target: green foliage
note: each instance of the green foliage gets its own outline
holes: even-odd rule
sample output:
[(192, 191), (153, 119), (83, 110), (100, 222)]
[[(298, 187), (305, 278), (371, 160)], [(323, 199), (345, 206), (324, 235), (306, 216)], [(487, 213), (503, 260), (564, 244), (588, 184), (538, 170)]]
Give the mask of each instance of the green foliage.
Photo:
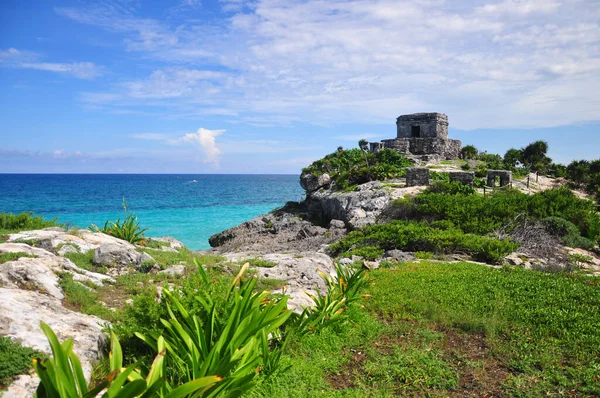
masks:
[(435, 253), (423, 251), (418, 251), (414, 253), (415, 258), (423, 260), (428, 260), (433, 259)]
[(522, 151), (517, 149), (511, 148), (505, 154), (503, 158), (504, 163), (507, 167), (514, 168), (521, 162), (522, 158)]
[(248, 262), (251, 266), (265, 268), (270, 268), (275, 266), (278, 264), (275, 262), (271, 261), (257, 257), (253, 258), (252, 258), (245, 260), (244, 261), (244, 262)]
[(474, 188), (470, 186), (463, 184), (457, 181), (449, 181), (441, 180), (439, 181), (435, 181), (425, 192), (429, 193), (433, 193), (453, 195), (459, 194), (466, 195), (474, 194), (475, 192)]
[(293, 313), (291, 320), (291, 327), (295, 334), (302, 335), (312, 332), (316, 332), (325, 327), (342, 321), (347, 319), (345, 312), (348, 306), (358, 300), (360, 291), (366, 287), (367, 281), (367, 275), (364, 269), (355, 270), (343, 266), (338, 263), (336, 265), (336, 278), (332, 277), (324, 273), (320, 272), (320, 274), (326, 283), (328, 288), (326, 294), (322, 294), (317, 287), (316, 295), (310, 295), (314, 303), (314, 307), (305, 307), (300, 315)]
[(6, 263), (7, 262), (16, 260), (23, 257), (33, 258), (37, 257), (35, 255), (31, 255), (23, 252), (7, 252), (3, 253), (0, 253), (0, 264)]
[(141, 229), (137, 217), (130, 213), (122, 222), (119, 218), (114, 222), (106, 221), (105, 225), (101, 228), (100, 228), (93, 224), (88, 229), (94, 232), (101, 232), (116, 237), (116, 238), (125, 240), (131, 243), (136, 243), (144, 241), (144, 232), (148, 230), (148, 228)]
[(146, 247), (153, 249), (161, 249), (164, 247), (168, 247), (171, 245), (167, 242), (165, 242), (152, 239), (146, 239), (144, 243)]
[(16, 232), (20, 231), (41, 229), (51, 227), (62, 226), (62, 224), (58, 223), (57, 218), (49, 220), (44, 219), (42, 216), (34, 216), (32, 212), (25, 212), (17, 214), (1, 212), (0, 215), (0, 231), (5, 232)]
[(477, 148), (475, 146), (471, 145), (467, 145), (462, 148), (461, 153), (461, 158), (464, 159), (477, 159), (479, 152)]
[[(559, 395), (567, 390), (571, 396), (599, 396), (600, 388), (597, 377), (600, 363), (600, 331), (597, 326), (600, 322), (600, 293), (597, 280), (570, 275), (534, 272), (517, 268), (492, 269), (471, 264), (420, 263), (391, 270), (372, 271), (371, 299), (365, 302), (368, 311), (381, 317), (394, 319), (412, 325), (424, 325), (412, 329), (413, 335), (418, 329), (450, 330), (448, 341), (458, 332), (463, 337), (459, 341), (477, 341), (477, 335), (484, 339), (488, 355), (501, 361), (494, 368), (504, 368), (508, 374), (496, 382), (502, 393), (480, 395), (513, 396), (541, 396)], [(411, 348), (418, 348), (418, 340), (408, 336), (408, 342), (401, 343)], [(455, 395), (468, 395), (467, 390), (458, 390)], [(451, 395), (425, 393), (421, 395)]]
[(41, 327), (46, 335), (52, 350), (53, 357), (45, 360), (33, 359), (34, 366), (41, 381), (35, 394), (34, 398), (95, 397), (104, 392), (101, 396), (107, 398), (154, 397), (175, 398), (191, 396), (202, 396), (203, 392), (221, 381), (221, 377), (215, 376), (199, 378), (173, 389), (163, 378), (164, 359), (167, 348), (164, 339), (159, 338), (157, 342), (158, 354), (146, 373), (141, 370), (138, 363), (133, 364), (124, 369), (121, 346), (116, 336), (111, 332), (110, 373), (102, 382), (90, 389), (87, 384), (79, 358), (73, 351), (73, 340), (69, 339), (61, 344), (52, 330), (49, 326), (41, 321)]
[(592, 263), (593, 259), (593, 257), (591, 256), (578, 253), (573, 253), (569, 255), (569, 260), (573, 262), (578, 265)]
[(456, 228), (442, 229), (434, 228), (423, 223), (393, 221), (389, 223), (367, 226), (363, 231), (353, 231), (345, 238), (331, 245), (330, 248), (334, 254), (339, 254), (362, 247), (376, 247), (382, 250), (388, 250), (397, 249), (409, 251), (426, 251), (439, 254), (456, 253), (463, 253), (471, 255), (476, 259), (493, 263), (501, 261), (504, 257), (518, 248), (518, 244), (506, 239), (499, 239), (471, 234), (467, 234)]
[(69, 259), (80, 268), (90, 271), (97, 271), (96, 266), (93, 262), (95, 252), (93, 248), (83, 253), (79, 252), (71, 252), (65, 253), (64, 257)]
[(302, 173), (310, 173), (316, 176), (328, 173), (334, 183), (334, 188), (338, 190), (345, 190), (350, 188), (355, 185), (377, 180), (383, 180), (405, 176), (405, 168), (413, 165), (413, 162), (405, 158), (397, 152), (391, 149), (386, 149), (379, 151), (376, 154), (358, 149), (354, 149), (337, 151), (328, 155), (321, 159), (314, 162), (309, 166), (303, 169)]
[(12, 378), (22, 374), (27, 374), (32, 367), (32, 359), (41, 354), (32, 348), (22, 346), (19, 342), (15, 341), (8, 337), (0, 337), (0, 390), (10, 382)]
[(552, 160), (546, 156), (548, 150), (548, 146), (547, 142), (539, 140), (530, 144), (521, 150), (521, 158), (520, 160), (524, 165), (527, 168), (535, 171), (546, 172)]
[[(287, 298), (269, 299), (266, 292), (254, 293), (257, 279), (253, 278), (245, 282), (240, 279), (249, 265), (244, 265), (226, 293), (227, 310), (228, 316), (224, 319), (217, 316), (217, 307), (215, 301), (200, 288), (194, 298), (204, 307), (207, 317), (203, 319), (189, 313), (175, 293), (164, 289), (169, 319), (160, 321), (164, 324), (164, 338), (166, 349), (166, 360), (169, 366), (177, 369), (178, 378), (184, 382), (189, 382), (198, 378), (219, 377), (219, 382), (211, 387), (207, 387), (200, 396), (214, 396), (220, 394), (224, 396), (238, 396), (251, 387), (257, 374), (256, 369), (264, 358), (268, 359), (269, 371), (276, 371), (275, 350), (280, 349), (276, 341), (268, 342), (268, 336), (277, 331), (286, 321), (292, 312), (287, 309)], [(160, 353), (160, 341), (162, 337), (154, 333), (148, 335), (136, 334), (154, 349)], [(205, 285), (211, 284), (206, 276)], [(203, 273), (201, 266), (198, 272)], [(241, 283), (238, 290), (237, 282)], [(180, 380), (170, 380), (176, 382)]]
[(431, 171), (430, 174), (430, 180), (435, 182), (436, 181), (450, 182), (450, 178), (449, 173), (445, 172), (441, 172)]
[(59, 285), (63, 291), (65, 296), (63, 303), (66, 307), (86, 314), (96, 315), (104, 319), (111, 320), (113, 319), (113, 312), (99, 303), (99, 297), (97, 292), (91, 287), (85, 286), (73, 280), (72, 274), (68, 273), (61, 273), (60, 275)]
[(566, 171), (566, 176), (575, 186), (575, 187), (584, 189), (589, 195), (594, 195), (598, 203), (600, 203), (600, 159), (592, 161), (582, 160), (578, 161), (574, 161), (567, 166)]
[(588, 250), (592, 250), (596, 244), (592, 240), (582, 237), (577, 226), (571, 222), (559, 217), (548, 217), (541, 220), (545, 225), (548, 231), (554, 235), (559, 237), (564, 245), (571, 247), (582, 248)]
[(353, 256), (358, 256), (370, 261), (376, 260), (381, 258), (385, 251), (377, 246), (372, 246), (368, 245), (370, 246), (365, 246), (358, 248), (350, 250), (340, 254), (341, 257), (345, 257), (350, 258)]
[(436, 193), (425, 193), (411, 199), (401, 199), (396, 202), (397, 214), (396, 218), (405, 220), (426, 221), (445, 220), (464, 232), (482, 235), (486, 234), (515, 221), (519, 217), (523, 217), (533, 220), (537, 220), (554, 216), (563, 218), (576, 225), (582, 236), (595, 241), (600, 235), (600, 218), (592, 201), (580, 199), (569, 190), (565, 188), (555, 188), (532, 195), (528, 195), (515, 190), (499, 191), (492, 195), (485, 197), (481, 195), (448, 195)]

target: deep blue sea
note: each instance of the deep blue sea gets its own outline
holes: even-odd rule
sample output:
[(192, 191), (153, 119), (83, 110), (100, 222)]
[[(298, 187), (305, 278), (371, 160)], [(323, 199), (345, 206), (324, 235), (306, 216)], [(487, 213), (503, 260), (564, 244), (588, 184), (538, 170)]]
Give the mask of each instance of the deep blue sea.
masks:
[(173, 236), (194, 250), (209, 248), (208, 239), (211, 235), (282, 206), (285, 202), (302, 200), (304, 191), (300, 188), (298, 175), (121, 175), (59, 174), (0, 174), (0, 212), (19, 212), (30, 211), (48, 218), (58, 217), (59, 221), (83, 228), (93, 223), (102, 226), (106, 220), (123, 219), (123, 198), (128, 204), (128, 209), (137, 216), (142, 227), (150, 228), (145, 234), (150, 237)]

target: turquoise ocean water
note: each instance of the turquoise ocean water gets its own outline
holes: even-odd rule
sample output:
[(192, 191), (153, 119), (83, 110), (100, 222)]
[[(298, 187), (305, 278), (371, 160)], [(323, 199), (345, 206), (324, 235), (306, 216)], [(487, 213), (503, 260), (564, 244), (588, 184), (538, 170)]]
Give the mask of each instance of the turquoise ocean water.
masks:
[(16, 212), (31, 211), (49, 218), (58, 217), (59, 221), (84, 228), (92, 224), (103, 225), (105, 221), (123, 218), (122, 198), (128, 202), (128, 208), (137, 215), (142, 227), (150, 227), (146, 235), (155, 237), (170, 235), (180, 240), (193, 250), (209, 248), (208, 239), (211, 235), (282, 206), (287, 201), (300, 201), (303, 197), (298, 175), (138, 175), (40, 174), (0, 174), (0, 212)]

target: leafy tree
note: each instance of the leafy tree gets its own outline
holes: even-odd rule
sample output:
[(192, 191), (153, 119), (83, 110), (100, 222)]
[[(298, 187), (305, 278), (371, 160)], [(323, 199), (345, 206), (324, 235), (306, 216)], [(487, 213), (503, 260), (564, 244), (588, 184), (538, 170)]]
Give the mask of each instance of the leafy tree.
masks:
[(367, 156), (368, 146), (368, 141), (365, 139), (360, 139), (358, 142), (358, 144), (359, 148), (363, 151), (365, 158), (365, 162), (368, 168), (369, 166), (369, 164)]
[(581, 185), (587, 182), (589, 178), (590, 170), (590, 162), (586, 160), (576, 160), (567, 165), (567, 178), (576, 184)]
[(517, 149), (511, 148), (505, 154), (503, 160), (506, 166), (510, 168), (513, 168), (517, 166), (517, 163), (522, 163), (522, 151)]
[(466, 145), (468, 146), (463, 147), (461, 151), (461, 158), (464, 159), (477, 159), (478, 154), (479, 152), (477, 148), (475, 146), (471, 145)]
[(548, 145), (546, 141), (539, 140), (531, 143), (527, 146), (521, 150), (522, 154), (522, 163), (528, 168), (532, 170), (545, 172), (549, 168), (547, 167), (551, 164), (551, 160), (546, 154), (548, 150)]

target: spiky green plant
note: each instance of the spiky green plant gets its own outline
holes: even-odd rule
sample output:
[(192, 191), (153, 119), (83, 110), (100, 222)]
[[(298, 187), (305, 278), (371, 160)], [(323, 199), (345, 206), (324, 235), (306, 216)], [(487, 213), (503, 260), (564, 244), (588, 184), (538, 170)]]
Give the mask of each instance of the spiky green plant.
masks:
[(94, 232), (101, 232), (132, 243), (137, 243), (144, 240), (144, 234), (149, 228), (141, 228), (137, 217), (133, 214), (129, 214), (122, 222), (119, 218), (114, 222), (106, 221), (103, 227), (101, 229), (93, 223), (88, 229)]
[(294, 314), (292, 324), (296, 332), (302, 335), (322, 328), (345, 319), (344, 311), (346, 307), (360, 298), (359, 291), (367, 284), (367, 275), (364, 269), (356, 270), (343, 266), (339, 263), (335, 265), (336, 271), (336, 277), (332, 277), (320, 271), (318, 272), (324, 280), (328, 288), (326, 293), (323, 295), (317, 287), (316, 291), (316, 295), (309, 295), (314, 303), (314, 307), (306, 307), (301, 314)]
[(90, 398), (98, 396), (103, 391), (102, 398), (131, 398), (135, 397), (148, 398), (152, 397), (175, 398), (194, 396), (222, 381), (218, 376), (213, 376), (196, 379), (174, 389), (169, 386), (163, 378), (164, 368), (164, 359), (166, 350), (164, 339), (159, 338), (156, 347), (160, 350), (145, 378), (138, 369), (141, 364), (136, 363), (124, 368), (122, 362), (122, 352), (120, 344), (116, 336), (111, 331), (110, 372), (105, 380), (92, 388), (88, 387), (79, 359), (73, 351), (73, 340), (69, 339), (61, 344), (52, 329), (46, 324), (41, 321), (41, 327), (47, 337), (52, 350), (53, 357), (43, 360), (33, 359), (35, 369), (41, 381), (34, 396), (36, 398)]
[[(217, 307), (213, 300), (199, 288), (195, 298), (205, 310), (207, 317), (202, 319), (192, 314), (182, 305), (175, 292), (164, 290), (170, 320), (161, 320), (165, 328), (163, 333), (168, 364), (176, 369), (176, 373), (185, 381), (208, 377), (219, 376), (223, 379), (196, 397), (236, 397), (241, 395), (253, 385), (253, 380), (262, 367), (271, 373), (276, 370), (280, 354), (273, 351), (270, 343), (267, 337), (278, 330), (287, 320), (292, 313), (287, 308), (287, 297), (279, 299), (271, 299), (268, 292), (254, 292), (257, 281), (256, 277), (242, 282), (242, 276), (249, 266), (247, 262), (242, 268), (228, 290), (226, 300), (228, 304), (227, 317), (223, 319), (217, 318)], [(158, 351), (158, 341), (161, 337), (156, 334), (144, 335), (135, 333), (144, 341)], [(209, 283), (202, 267), (198, 266), (199, 271)]]

